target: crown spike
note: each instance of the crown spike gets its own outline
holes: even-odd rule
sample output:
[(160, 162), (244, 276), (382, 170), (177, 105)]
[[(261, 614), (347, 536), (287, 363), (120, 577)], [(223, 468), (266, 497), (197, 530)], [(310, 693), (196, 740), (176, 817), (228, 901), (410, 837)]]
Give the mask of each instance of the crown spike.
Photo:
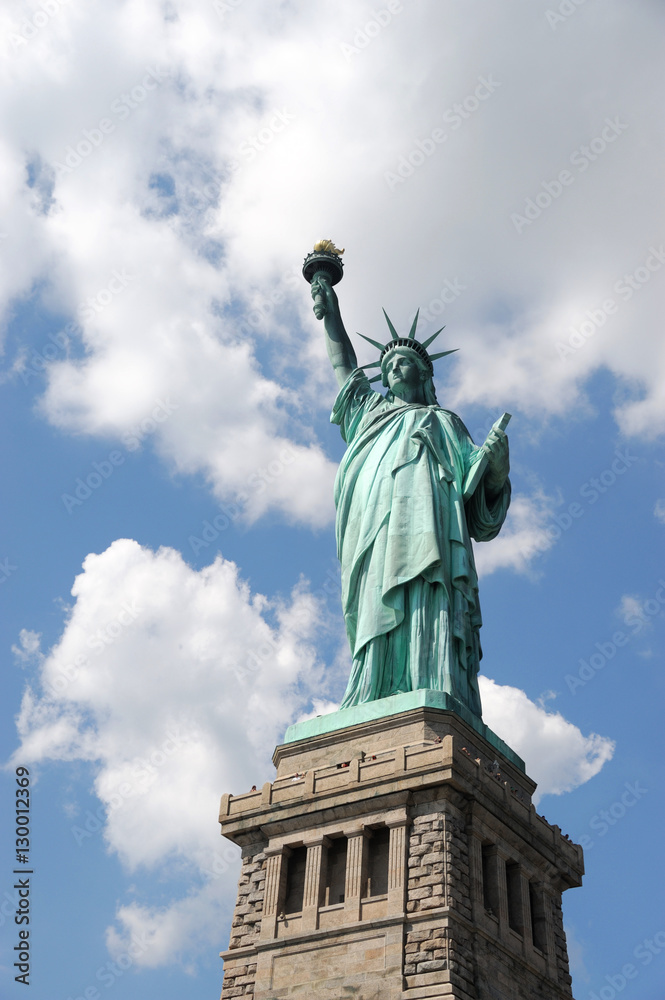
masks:
[(388, 325), (391, 332), (391, 336), (394, 341), (400, 339), (398, 334), (392, 322), (383, 308), (384, 315), (386, 319)]
[(447, 351), (436, 353), (438, 354), (430, 354), (429, 357), (432, 362), (438, 359), (454, 353), (460, 349), (453, 349)]
[(422, 342), (422, 345), (426, 350), (429, 346), (443, 330), (445, 326), (438, 330), (424, 342)]
[[(418, 321), (419, 315), (419, 308), (416, 313), (410, 330), (408, 336), (411, 339), (415, 339), (415, 333)], [(425, 346), (427, 345), (422, 345)]]
[(383, 351), (384, 345), (379, 343), (376, 341), (359, 333), (356, 334), (361, 337), (371, 344), (380, 351)]
[(376, 367), (380, 367), (381, 363), (380, 361), (374, 361), (361, 365), (357, 366), (362, 369), (372, 368)]

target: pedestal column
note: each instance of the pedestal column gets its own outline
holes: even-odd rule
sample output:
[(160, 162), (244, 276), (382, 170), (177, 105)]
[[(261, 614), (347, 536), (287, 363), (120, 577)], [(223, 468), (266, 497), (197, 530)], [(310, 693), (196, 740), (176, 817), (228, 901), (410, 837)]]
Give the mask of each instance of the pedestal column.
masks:
[(261, 940), (276, 938), (277, 918), (285, 898), (288, 858), (292, 852), (287, 846), (274, 849), (266, 848), (266, 877), (264, 905), (260, 936)]
[(320, 837), (306, 844), (307, 849), (302, 918), (302, 932), (318, 929), (318, 911), (321, 904), (322, 890), (325, 878), (326, 854), (330, 841), (325, 837)]
[(405, 912), (406, 887), (407, 835), (409, 822), (406, 818), (397, 822), (388, 824), (390, 832), (389, 843), (388, 876), (388, 914), (395, 914)]
[(367, 844), (368, 836), (364, 828), (347, 833), (347, 857), (345, 891), (345, 922), (354, 922), (361, 919), (361, 899), (367, 876)]

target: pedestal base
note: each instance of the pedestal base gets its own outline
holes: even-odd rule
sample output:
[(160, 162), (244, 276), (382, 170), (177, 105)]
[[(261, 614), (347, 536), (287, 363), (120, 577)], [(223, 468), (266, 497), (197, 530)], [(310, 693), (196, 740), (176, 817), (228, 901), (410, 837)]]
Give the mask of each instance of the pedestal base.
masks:
[(425, 707), (434, 708), (453, 713), (463, 720), (500, 753), (523, 771), (525, 767), (523, 760), (498, 736), (469, 710), (454, 698), (446, 693), (428, 689), (402, 693), (317, 717), (292, 725), (287, 729), (284, 739), (285, 744), (308, 739), (325, 733), (329, 733), (371, 721), (404, 713), (415, 708)]
[(223, 835), (243, 847), (243, 862), (230, 945), (226, 953), (222, 998), (335, 1000), (346, 995), (369, 1000), (398, 1000), (447, 997), (462, 1000), (570, 1000), (571, 992), (561, 912), (561, 891), (581, 884), (582, 851), (536, 814), (530, 799), (535, 788), (518, 757), (501, 754), (495, 743), (448, 709), (424, 705), (296, 739), (305, 729), (291, 726), (285, 742), (275, 750), (276, 779), (256, 792), (222, 798), (220, 817)]

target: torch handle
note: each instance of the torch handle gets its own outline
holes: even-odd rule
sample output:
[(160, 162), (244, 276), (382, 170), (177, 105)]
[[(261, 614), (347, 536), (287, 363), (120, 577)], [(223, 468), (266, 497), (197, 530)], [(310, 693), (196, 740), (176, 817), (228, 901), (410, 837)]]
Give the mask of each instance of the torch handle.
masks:
[[(326, 301), (324, 296), (318, 291), (313, 297), (313, 307), (316, 311), (317, 307), (323, 312), (325, 312), (326, 306)], [(312, 276), (312, 284), (317, 283), (317, 286), (322, 279), (329, 283), (330, 281), (330, 276), (328, 272), (324, 270), (319, 270)]]

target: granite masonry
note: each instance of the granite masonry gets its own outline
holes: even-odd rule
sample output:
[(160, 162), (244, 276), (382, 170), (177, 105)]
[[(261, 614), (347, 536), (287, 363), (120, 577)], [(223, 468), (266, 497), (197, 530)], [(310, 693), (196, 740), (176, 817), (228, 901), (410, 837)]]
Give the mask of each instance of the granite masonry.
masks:
[(223, 998), (340, 1000), (413, 1000), (441, 998), (460, 1000), (568, 1000), (572, 997), (561, 905), (562, 891), (582, 884), (583, 850), (537, 814), (530, 800), (535, 788), (514, 754), (509, 760), (454, 713), (424, 707), (279, 746), (275, 751), (276, 779), (254, 792), (222, 798), (219, 818), (223, 835), (242, 847), (242, 866), (229, 947), (224, 957)]

